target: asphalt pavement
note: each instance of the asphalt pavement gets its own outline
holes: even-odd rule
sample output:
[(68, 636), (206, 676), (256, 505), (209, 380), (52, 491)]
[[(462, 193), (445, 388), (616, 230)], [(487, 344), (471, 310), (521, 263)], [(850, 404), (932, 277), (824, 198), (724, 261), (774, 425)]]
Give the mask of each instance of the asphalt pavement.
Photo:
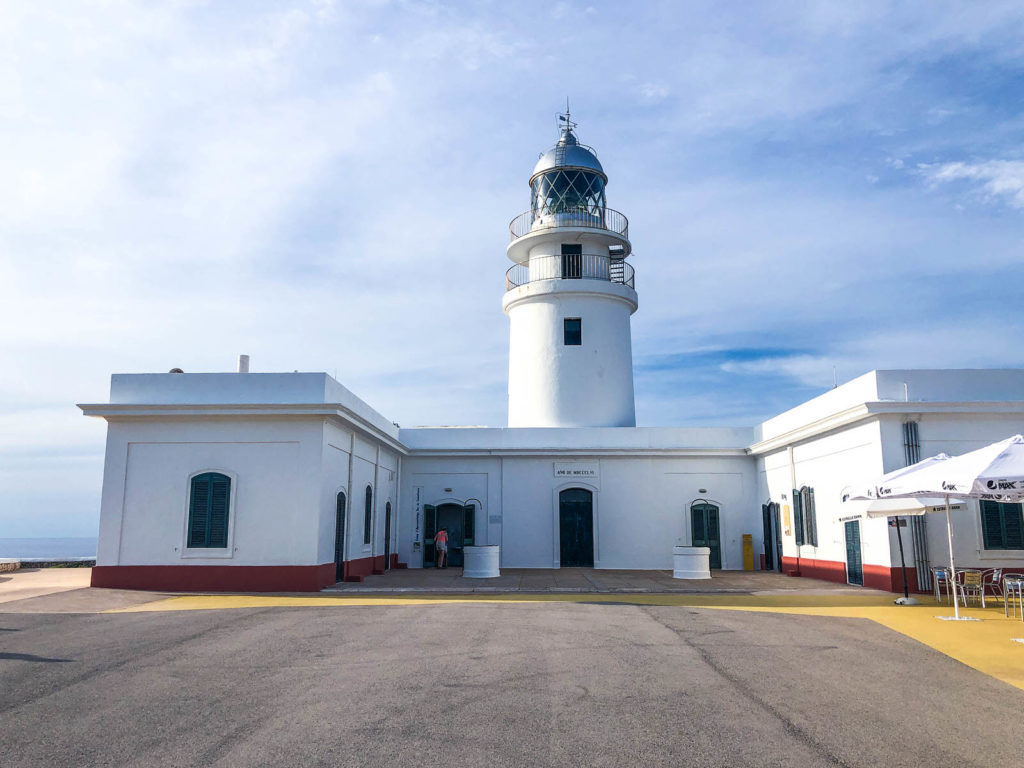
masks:
[(1024, 706), (1023, 693), (872, 621), (717, 610), (682, 606), (602, 604), (597, 594), (593, 604), (557, 602), (270, 608), (103, 614), (0, 613), (0, 766), (25, 766), (611, 766), (997, 766), (1024, 766), (1022, 730), (1013, 726)]

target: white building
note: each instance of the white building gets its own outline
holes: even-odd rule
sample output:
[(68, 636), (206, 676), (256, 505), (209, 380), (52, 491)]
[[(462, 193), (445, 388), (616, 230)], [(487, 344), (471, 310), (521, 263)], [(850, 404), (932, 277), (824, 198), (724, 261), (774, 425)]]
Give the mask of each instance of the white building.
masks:
[[(1024, 430), (1024, 371), (875, 371), (753, 428), (635, 427), (630, 319), (637, 306), (626, 217), (605, 205), (606, 176), (593, 150), (579, 144), (567, 114), (560, 140), (537, 164), (531, 177), (531, 210), (513, 219), (504, 309), (510, 320), (509, 428), (400, 429), (324, 373), (114, 374), (109, 403), (81, 405), (84, 414), (107, 419), (108, 429), (95, 586), (219, 590), (312, 590), (394, 568), (434, 565), (433, 535), (443, 525), (451, 532), (451, 565), (460, 564), (463, 545), (499, 544), (502, 567), (667, 569), (674, 543), (711, 546), (713, 568), (779, 568), (804, 575), (889, 588), (900, 587), (897, 540), (885, 520), (850, 522), (839, 500), (843, 488), (936, 452), (959, 453)], [(961, 563), (1024, 565), (1024, 521), (1019, 504), (982, 509), (975, 501), (957, 522)], [(909, 565), (925, 577), (929, 554), (940, 564), (944, 532), (915, 520), (904, 540)]]

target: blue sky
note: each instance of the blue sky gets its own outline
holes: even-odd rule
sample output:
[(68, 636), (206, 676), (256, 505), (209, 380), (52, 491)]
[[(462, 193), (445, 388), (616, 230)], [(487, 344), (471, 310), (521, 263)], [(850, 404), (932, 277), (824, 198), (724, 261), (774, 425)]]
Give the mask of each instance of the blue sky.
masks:
[(249, 353), (256, 371), (325, 370), (400, 424), (504, 424), (508, 323), (501, 311), (508, 220), (529, 206), (527, 179), (537, 155), (557, 138), (555, 116), (569, 95), (582, 140), (596, 148), (610, 177), (609, 205), (629, 215), (641, 305), (632, 322), (639, 424), (750, 425), (829, 387), (876, 367), (1020, 367), (1024, 322), (1024, 12), (1019, 3), (412, 3), (12, 3), (0, 12), (0, 536), (93, 535), (98, 518), (105, 424), (82, 417), (73, 404), (106, 400), (110, 372), (232, 370), (237, 353)]

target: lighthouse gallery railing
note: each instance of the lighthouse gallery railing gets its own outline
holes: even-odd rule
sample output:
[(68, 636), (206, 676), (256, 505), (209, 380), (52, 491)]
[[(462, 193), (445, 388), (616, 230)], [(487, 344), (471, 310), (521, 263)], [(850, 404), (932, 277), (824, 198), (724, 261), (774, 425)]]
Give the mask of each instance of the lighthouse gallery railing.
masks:
[(575, 279), (598, 280), (625, 285), (635, 289), (635, 272), (631, 264), (622, 259), (613, 259), (603, 255), (585, 254), (566, 254), (532, 258), (528, 264), (515, 264), (506, 272), (506, 291), (535, 281), (555, 279)]
[(616, 233), (628, 239), (628, 219), (624, 214), (609, 208), (600, 208), (595, 210), (590, 210), (547, 212), (527, 211), (514, 218), (509, 225), (511, 241), (530, 233), (556, 227), (578, 227), (600, 229)]

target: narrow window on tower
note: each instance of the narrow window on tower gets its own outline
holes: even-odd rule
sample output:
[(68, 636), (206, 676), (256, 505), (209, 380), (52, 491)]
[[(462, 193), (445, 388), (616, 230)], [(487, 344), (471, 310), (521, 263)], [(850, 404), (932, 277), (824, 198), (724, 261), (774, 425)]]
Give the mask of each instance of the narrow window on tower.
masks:
[(582, 244), (562, 244), (561, 249), (562, 279), (578, 279), (582, 278)]
[(582, 345), (582, 339), (581, 318), (564, 318), (564, 345)]

